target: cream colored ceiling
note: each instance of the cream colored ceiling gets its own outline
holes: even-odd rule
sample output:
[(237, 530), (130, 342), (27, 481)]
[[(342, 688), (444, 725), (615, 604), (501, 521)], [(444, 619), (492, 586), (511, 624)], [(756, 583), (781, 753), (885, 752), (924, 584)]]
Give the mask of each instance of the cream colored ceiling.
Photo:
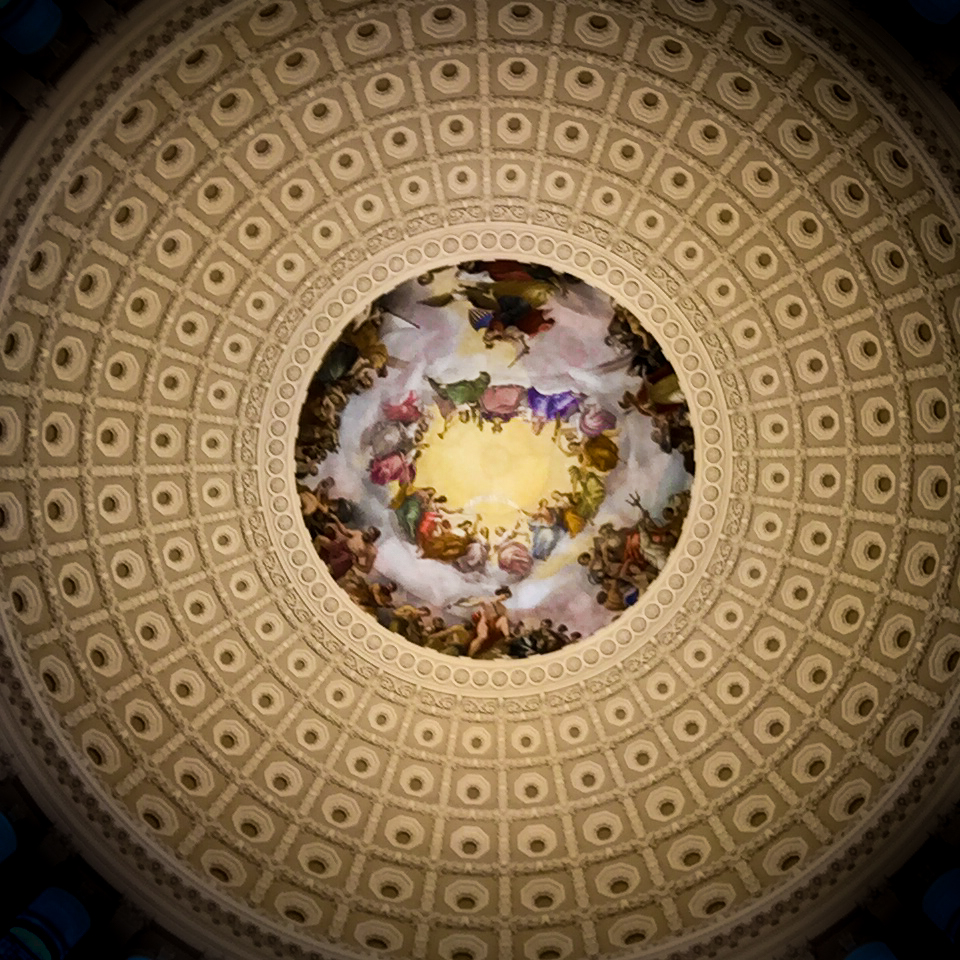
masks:
[[(9, 729), (25, 772), (64, 813), (89, 823), (90, 840), (163, 913), (192, 900), (225, 952), (299, 948), (353, 956), (383, 949), (405, 958), (556, 960), (613, 954), (694, 956), (704, 943), (744, 953), (743, 938), (814, 895), (862, 832), (921, 799), (953, 697), (960, 640), (956, 434), (960, 258), (953, 189), (874, 85), (793, 18), (765, 4), (680, 0), (589, 7), (556, 3), (285, 3), (229, 3), (204, 23), (194, 12), (131, 52), (119, 37), (113, 78), (67, 112), (57, 144), (35, 150), (3, 291), (0, 416), (0, 528)], [(460, 663), (405, 644), (353, 608), (312, 551), (296, 510), (291, 457), (299, 403), (324, 348), (369, 300), (432, 265), (500, 254), (545, 262), (586, 278), (634, 310), (665, 344), (694, 409), (699, 467), (690, 518), (668, 567), (634, 612), (568, 651), (523, 662)]]

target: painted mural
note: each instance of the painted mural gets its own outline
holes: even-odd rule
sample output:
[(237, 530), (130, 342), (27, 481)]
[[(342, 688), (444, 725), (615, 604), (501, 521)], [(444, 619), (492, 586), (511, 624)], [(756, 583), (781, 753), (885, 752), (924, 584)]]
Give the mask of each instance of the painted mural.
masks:
[(636, 602), (662, 569), (679, 536), (688, 508), (695, 461), (689, 410), (673, 368), (641, 320), (585, 282), (539, 265), (499, 260), (465, 263), (424, 274), (381, 298), (351, 325), (321, 360), (300, 414), (295, 468), (304, 522), (332, 577), (363, 610), (412, 643), (454, 655), (484, 658), (523, 657), (559, 650), (609, 623)]

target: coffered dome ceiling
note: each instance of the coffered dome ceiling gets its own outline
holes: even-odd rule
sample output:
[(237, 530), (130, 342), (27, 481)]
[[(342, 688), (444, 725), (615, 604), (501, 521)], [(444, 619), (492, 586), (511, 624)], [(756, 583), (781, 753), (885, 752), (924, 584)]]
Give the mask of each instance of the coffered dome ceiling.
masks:
[[(136, 24), (92, 57), (39, 132), (23, 137), (10, 158), (0, 336), (0, 517), (5, 731), (23, 775), (105, 872), (192, 938), (231, 955), (557, 960), (610, 956), (764, 955), (828, 918), (838, 876), (865, 883), (864, 857), (886, 855), (955, 787), (946, 772), (960, 724), (952, 720), (960, 646), (956, 416), (960, 267), (956, 174), (928, 116), (863, 51), (801, 4), (677, 0), (583, 6), (552, 2), (394, 3), (284, 2), (166, 5), (178, 19)], [(541, 264), (582, 279), (632, 312), (662, 345), (689, 403), (697, 456), (688, 520), (659, 577), (633, 607), (574, 646), (538, 657), (479, 661), (414, 646), (356, 607), (316, 554), (300, 516), (293, 457), (300, 408), (326, 350), (373, 300), (433, 268), (496, 258)]]

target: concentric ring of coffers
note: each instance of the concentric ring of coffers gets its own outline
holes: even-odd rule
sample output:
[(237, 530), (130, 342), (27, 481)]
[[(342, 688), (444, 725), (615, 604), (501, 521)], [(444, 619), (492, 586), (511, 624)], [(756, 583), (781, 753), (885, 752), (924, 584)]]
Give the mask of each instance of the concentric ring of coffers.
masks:
[[(744, 916), (752, 897), (799, 879), (888, 804), (939, 735), (960, 657), (955, 455), (957, 288), (957, 212), (939, 173), (866, 83), (771, 9), (671, 0), (652, 11), (576, 11), (543, 3), (498, 3), (487, 9), (481, 51), (476, 10), (449, 4), (328, 10), (287, 2), (231, 7), (230, 20), (165, 54), (88, 125), (97, 143), (77, 145), (39, 193), (39, 219), (24, 229), (0, 319), (0, 579), (16, 664), (32, 696), (59, 717), (63, 752), (103, 785), (103, 803), (270, 929), (402, 956), (565, 958), (663, 943), (679, 932)], [(701, 322), (702, 341), (722, 379), (732, 441), (722, 464), (735, 474), (722, 539), (704, 579), (704, 612), (587, 688), (570, 683), (571, 699), (515, 690), (490, 712), (468, 678), (447, 697), (377, 678), (345, 652), (343, 622), (291, 600), (266, 546), (254, 431), (278, 350), (314, 297), (383, 244), (464, 219), (502, 233), (506, 222), (571, 233), (609, 248)], [(574, 904), (590, 916), (570, 923)]]

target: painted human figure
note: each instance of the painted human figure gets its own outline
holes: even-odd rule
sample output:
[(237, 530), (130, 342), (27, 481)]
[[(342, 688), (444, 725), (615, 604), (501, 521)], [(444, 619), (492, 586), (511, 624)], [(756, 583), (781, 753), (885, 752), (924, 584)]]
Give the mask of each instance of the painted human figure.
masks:
[(418, 607), (412, 604), (406, 603), (393, 608), (390, 612), (389, 629), (416, 644), (422, 645), (426, 639), (425, 626), (425, 620), (430, 614), (430, 607), (422, 606)]
[(309, 531), (314, 535), (323, 532), (332, 516), (345, 523), (349, 523), (356, 509), (355, 504), (345, 498), (331, 496), (334, 482), (331, 477), (324, 477), (313, 490), (303, 485), (297, 485), (302, 515)]
[(602, 599), (598, 594), (598, 601), (610, 609), (620, 603), (629, 604), (631, 593), (637, 594), (646, 588), (659, 569), (653, 564), (644, 551), (644, 546), (648, 541), (645, 533), (639, 524), (633, 528), (616, 528), (609, 522), (600, 526), (591, 551), (584, 552), (578, 558), (578, 562), (587, 568), (590, 581), (602, 587)]
[(695, 475), (696, 465), (694, 452), (695, 448), (694, 432), (689, 419), (689, 411), (685, 408), (670, 415), (654, 416), (652, 425), (651, 438), (666, 453), (677, 452), (682, 456), (685, 469), (691, 476)]
[(378, 332), (381, 314), (379, 306), (372, 304), (365, 320), (346, 331), (325, 356), (319, 370), (313, 376), (308, 391), (308, 395), (300, 414), (296, 448), (297, 476), (304, 477), (316, 473), (315, 464), (339, 449), (341, 417), (350, 396), (371, 388), (377, 376), (386, 376), (390, 358)]
[(527, 392), (527, 401), (533, 432), (538, 435), (547, 423), (553, 422), (558, 433), (562, 424), (577, 413), (584, 398), (583, 394), (569, 390), (551, 394), (541, 393), (537, 388), (530, 386)]
[(497, 260), (484, 263), (492, 282), (486, 289), (496, 302), (497, 306), (494, 323), (505, 329), (515, 328), (532, 337), (550, 330), (554, 324), (554, 320), (542, 311), (563, 287), (561, 280), (552, 270), (510, 260)]
[(379, 335), (379, 328), (382, 314), (378, 305), (371, 305), (368, 312), (368, 318), (350, 327), (326, 355), (314, 379), (320, 383), (329, 385), (338, 384), (349, 393), (356, 393), (371, 386), (376, 376), (385, 377), (390, 357)]
[(562, 513), (557, 507), (551, 507), (546, 499), (540, 499), (536, 512), (528, 513), (532, 543), (531, 552), (534, 559), (539, 560), (546, 560), (557, 546), (565, 530), (562, 518)]
[(500, 569), (514, 577), (521, 579), (529, 575), (533, 566), (533, 558), (528, 547), (517, 538), (509, 538), (501, 543), (497, 550), (498, 565)]
[(596, 515), (605, 497), (606, 492), (603, 480), (593, 472), (576, 466), (570, 466), (569, 471), (571, 482), (571, 491), (563, 493), (553, 490), (553, 496), (566, 505), (563, 509), (564, 524), (572, 536), (577, 536)]
[(484, 417), (495, 421), (503, 421), (510, 420), (519, 413), (520, 407), (527, 394), (527, 388), (521, 385), (508, 384), (502, 385), (490, 386), (484, 391), (479, 400), (479, 409)]
[(640, 376), (647, 376), (669, 365), (660, 345), (635, 315), (619, 304), (615, 304), (613, 317), (609, 326), (606, 342), (612, 346), (618, 346), (630, 355), (630, 372)]
[(442, 496), (438, 496), (435, 488), (431, 487), (417, 488), (403, 484), (397, 494), (390, 503), (405, 539), (412, 543), (418, 543), (424, 514), (435, 514), (444, 508), (441, 505), (447, 500)]
[[(318, 534), (314, 539), (313, 543), (319, 554), (327, 565), (334, 579), (338, 581), (354, 568), (363, 573), (370, 573), (373, 569), (377, 554), (376, 542), (380, 535), (380, 530), (372, 526), (362, 530), (353, 530), (348, 528), (335, 517), (329, 517), (331, 526), (326, 534)], [(329, 534), (332, 526), (332, 535)]]
[(443, 436), (454, 419), (454, 415), (459, 411), (466, 414), (468, 419), (485, 391), (491, 384), (491, 374), (482, 370), (475, 378), (446, 383), (442, 383), (430, 377), (426, 378), (435, 394), (437, 406), (444, 420), (444, 427), (439, 436)]
[(512, 595), (510, 588), (505, 586), (497, 589), (493, 597), (487, 596), (468, 597), (457, 601), (456, 606), (476, 608), (472, 616), (474, 624), (475, 634), (467, 648), (467, 655), (473, 657), (480, 655), (500, 640), (508, 638), (510, 633), (510, 627), (505, 603)]
[(391, 453), (385, 456), (371, 460), (369, 466), (369, 475), (372, 483), (383, 486), (392, 482), (398, 482), (401, 486), (411, 484), (415, 478), (416, 474), (415, 464), (401, 453)]
[(491, 550), (489, 539), (489, 530), (485, 527), (481, 527), (472, 534), (465, 552), (453, 562), (453, 566), (463, 574), (479, 573), (485, 570)]
[(686, 401), (679, 384), (679, 379), (671, 367), (667, 366), (646, 376), (634, 394), (626, 390), (619, 404), (622, 409), (627, 410), (633, 407), (646, 416), (653, 416), (673, 413), (686, 408)]
[(511, 656), (523, 658), (538, 654), (553, 652), (581, 638), (579, 632), (570, 632), (565, 624), (554, 625), (551, 619), (545, 618), (531, 625), (527, 624), (519, 634), (512, 637), (509, 650)]
[(660, 570), (644, 550), (645, 537), (642, 530), (635, 528), (625, 532), (622, 548), (622, 559), (616, 574), (618, 578), (632, 584), (639, 589), (645, 589)]
[(441, 618), (434, 618), (432, 628), (426, 635), (425, 644), (431, 648), (452, 655), (465, 655), (474, 635), (474, 630), (472, 626), (464, 623), (456, 623), (449, 625)]
[(398, 588), (397, 582), (390, 580), (382, 583), (371, 580), (353, 568), (340, 580), (340, 584), (348, 595), (362, 610), (376, 617), (381, 609), (388, 609), (392, 607), (394, 593)]
[(619, 446), (607, 433), (584, 438), (575, 428), (563, 428), (555, 438), (558, 446), (567, 456), (575, 456), (584, 466), (604, 472), (610, 472), (619, 462)]
[(399, 404), (382, 403), (382, 410), (385, 418), (389, 421), (405, 424), (413, 424), (418, 422), (423, 415), (419, 402), (414, 392), (410, 391)]
[(581, 410), (578, 424), (579, 432), (586, 437), (597, 437), (616, 426), (616, 416), (611, 412), (599, 406), (595, 403), (589, 403)]
[(417, 429), (416, 425), (395, 421), (386, 420), (375, 423), (364, 433), (361, 442), (367, 448), (374, 459), (386, 457), (393, 453), (406, 454), (412, 451), (423, 435), (422, 430)]
[[(419, 538), (421, 554), (425, 559), (433, 559), (451, 563), (465, 556), (471, 545), (471, 537), (459, 529), (455, 530), (449, 520), (438, 515), (427, 512), (421, 522), (423, 532)], [(430, 519), (429, 529), (423, 529), (424, 521)]]
[(492, 323), (485, 327), (482, 334), (484, 345), (487, 349), (492, 349), (499, 343), (507, 344), (514, 349), (514, 357), (507, 366), (513, 366), (517, 361), (530, 352), (527, 336), (523, 331), (515, 327), (503, 327)]
[(690, 494), (688, 490), (672, 496), (662, 511), (661, 521), (656, 521), (640, 503), (639, 499), (636, 495), (629, 501), (641, 511), (640, 519), (636, 527), (638, 548), (650, 564), (658, 570), (663, 568), (671, 551), (678, 541), (683, 522), (689, 507)]

